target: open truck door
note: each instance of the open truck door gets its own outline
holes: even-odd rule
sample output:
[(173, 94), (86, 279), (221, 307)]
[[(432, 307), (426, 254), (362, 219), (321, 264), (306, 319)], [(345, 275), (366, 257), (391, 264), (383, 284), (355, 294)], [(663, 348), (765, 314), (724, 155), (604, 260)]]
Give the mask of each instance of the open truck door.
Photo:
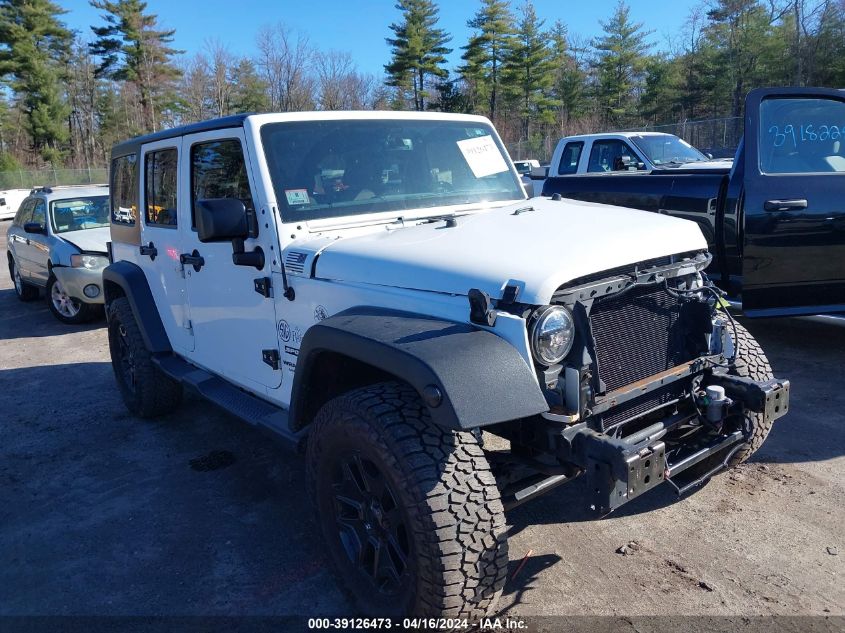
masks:
[(742, 301), (744, 310), (749, 316), (790, 315), (845, 312), (845, 91), (814, 88), (772, 88), (754, 90), (747, 96), (745, 120), (743, 275)]

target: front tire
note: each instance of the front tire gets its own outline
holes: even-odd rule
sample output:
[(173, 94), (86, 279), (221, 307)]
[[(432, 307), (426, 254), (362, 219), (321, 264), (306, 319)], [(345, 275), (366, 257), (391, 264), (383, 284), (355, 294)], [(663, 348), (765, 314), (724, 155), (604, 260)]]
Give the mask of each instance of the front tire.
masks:
[[(768, 381), (774, 377), (770, 364), (761, 346), (750, 332), (740, 324), (736, 322), (737, 350), (738, 350), (735, 364), (736, 368), (732, 373), (739, 376), (750, 378), (756, 381)], [(746, 461), (762, 446), (772, 427), (773, 420), (765, 421), (763, 414), (749, 411), (745, 415), (753, 425), (754, 432), (748, 442), (741, 447), (733, 456), (728, 465), (733, 467)]]
[(132, 414), (142, 418), (150, 418), (166, 414), (174, 410), (180, 405), (182, 397), (182, 385), (162, 373), (153, 363), (151, 355), (145, 345), (139, 328), (128, 300), (124, 297), (119, 297), (109, 304), (108, 332), (111, 360), (118, 387), (126, 406)]
[(46, 294), (48, 306), (54, 317), (61, 322), (70, 325), (76, 325), (93, 320), (98, 315), (98, 307), (69, 296), (56, 276), (51, 274), (47, 283)]
[(471, 433), (441, 428), (433, 424), (426, 407), (408, 384), (389, 382), (358, 389), (328, 402), (319, 412), (308, 440), (307, 469), (309, 490), (315, 502), (317, 520), (328, 547), (335, 573), (359, 610), (366, 615), (464, 618), (475, 619), (494, 610), (503, 589), (508, 562), (505, 520), (499, 492), (484, 453)]
[(13, 258), (10, 257), (8, 262), (10, 275), (13, 282), (16, 295), (20, 301), (27, 302), (32, 301), (38, 298), (39, 292), (37, 287), (27, 283), (23, 280)]

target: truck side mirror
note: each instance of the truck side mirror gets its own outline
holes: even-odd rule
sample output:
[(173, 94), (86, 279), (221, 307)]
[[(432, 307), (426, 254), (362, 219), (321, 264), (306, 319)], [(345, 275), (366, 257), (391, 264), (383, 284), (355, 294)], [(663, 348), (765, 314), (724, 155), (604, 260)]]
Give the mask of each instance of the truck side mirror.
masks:
[(23, 227), (25, 232), (31, 234), (46, 234), (46, 226), (38, 222), (26, 222)]
[(233, 198), (199, 199), (195, 204), (196, 225), (200, 242), (204, 243), (215, 242), (223, 242), (235, 240), (244, 240), (250, 236), (247, 209), (241, 200)]
[(533, 180), (542, 180), (548, 177), (549, 166), (533, 167), (530, 173), (530, 178)]

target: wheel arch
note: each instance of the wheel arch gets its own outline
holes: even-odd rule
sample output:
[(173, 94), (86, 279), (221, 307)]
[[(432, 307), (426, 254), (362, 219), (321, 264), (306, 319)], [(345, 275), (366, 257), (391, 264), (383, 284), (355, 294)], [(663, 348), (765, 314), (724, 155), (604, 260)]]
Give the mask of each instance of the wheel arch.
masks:
[(410, 384), (428, 407), (434, 423), (451, 429), (470, 429), (531, 416), (549, 410), (537, 380), (536, 375), (515, 348), (496, 334), (466, 324), (380, 308), (353, 308), (328, 318), (310, 328), (302, 339), (291, 393), (290, 422), (291, 430), (298, 431), (308, 426), (323, 403), (347, 390), (386, 380), (396, 380)]
[(154, 354), (172, 352), (172, 348), (144, 273), (142, 269), (133, 263), (121, 261), (110, 264), (103, 270), (103, 290), (107, 315), (109, 304), (118, 297), (126, 297), (138, 324), (145, 345), (150, 352)]

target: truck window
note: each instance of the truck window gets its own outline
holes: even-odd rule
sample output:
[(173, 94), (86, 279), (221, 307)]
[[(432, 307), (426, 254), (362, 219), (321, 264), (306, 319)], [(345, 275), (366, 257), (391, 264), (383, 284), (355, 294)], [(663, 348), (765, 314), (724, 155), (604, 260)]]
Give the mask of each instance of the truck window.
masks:
[(583, 141), (577, 141), (573, 142), (568, 142), (564, 148), (561, 157), (560, 163), (558, 169), (558, 174), (562, 175), (573, 174), (577, 173), (578, 166), (580, 158), (584, 145)]
[(241, 200), (247, 209), (253, 209), (253, 201), (246, 170), (244, 157), (240, 141), (235, 138), (194, 144), (191, 148), (192, 227), (196, 226), (194, 214), (196, 200), (220, 198), (235, 198)]
[(178, 153), (175, 148), (168, 148), (147, 153), (145, 157), (145, 224), (169, 227), (177, 227), (177, 177)]
[(638, 160), (637, 154), (632, 150), (628, 144), (620, 140), (600, 140), (593, 143), (589, 161), (588, 172), (607, 172), (628, 170), (624, 163), (623, 157), (627, 157), (634, 161)]
[(845, 102), (826, 98), (770, 98), (762, 101), (760, 106), (759, 155), (761, 173), (768, 174), (845, 172)]
[(138, 203), (137, 198), (138, 191), (137, 172), (137, 155), (133, 154), (113, 159), (111, 165), (110, 199), (111, 203), (111, 218), (113, 223), (128, 225), (134, 225), (137, 214)]

